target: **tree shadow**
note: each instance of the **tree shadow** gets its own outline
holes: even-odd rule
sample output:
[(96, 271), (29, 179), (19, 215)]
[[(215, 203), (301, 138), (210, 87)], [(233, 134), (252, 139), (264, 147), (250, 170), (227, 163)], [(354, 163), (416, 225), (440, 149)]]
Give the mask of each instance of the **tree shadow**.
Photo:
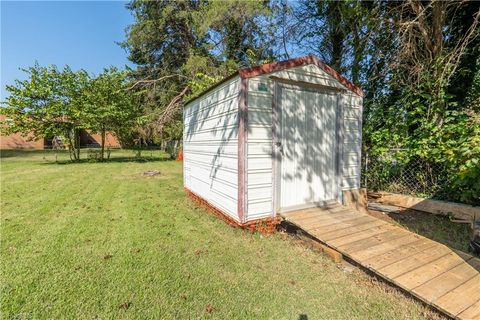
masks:
[(8, 149), (0, 150), (0, 159), (16, 157), (22, 157), (26, 155), (43, 155), (45, 154), (45, 150), (31, 149), (22, 149), (18, 148), (20, 149)]
[(126, 162), (138, 163), (157, 162), (176, 161), (168, 157), (130, 157), (124, 156), (126, 157), (116, 157), (104, 160), (104, 161), (86, 159), (82, 159), (77, 161), (67, 160), (60, 160), (56, 162), (51, 160), (41, 163), (43, 165), (61, 165), (84, 164), (98, 164), (121, 163), (128, 163)]

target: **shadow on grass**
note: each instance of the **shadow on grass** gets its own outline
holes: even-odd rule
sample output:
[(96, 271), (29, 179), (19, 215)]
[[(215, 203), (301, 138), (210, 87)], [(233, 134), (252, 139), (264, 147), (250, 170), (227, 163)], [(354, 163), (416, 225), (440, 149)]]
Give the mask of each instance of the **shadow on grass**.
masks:
[(124, 163), (128, 162), (141, 163), (151, 162), (166, 161), (176, 161), (168, 157), (130, 157), (124, 156), (126, 157), (116, 157), (104, 160), (104, 161), (88, 159), (82, 159), (74, 161), (72, 160), (60, 160), (56, 162), (53, 160), (48, 160), (42, 163), (44, 165), (59, 165), (82, 164), (99, 164), (120, 163)]
[[(47, 151), (43, 150), (25, 149), (19, 149), (15, 150), (11, 149), (6, 149), (8, 150), (0, 150), (0, 158), (22, 157), (29, 156), (40, 156), (45, 155)], [(63, 153), (68, 155), (68, 152), (64, 151), (62, 151)]]
[(22, 160), (33, 161), (37, 161), (43, 165), (60, 165), (77, 164), (100, 163), (120, 163), (133, 162), (137, 163), (165, 161), (172, 161), (170, 155), (160, 150), (143, 150), (139, 151), (134, 149), (112, 149), (110, 158), (103, 161), (88, 157), (90, 151), (98, 152), (98, 149), (82, 149), (81, 155), (81, 159), (75, 161), (70, 159), (68, 150), (43, 150), (21, 149), (16, 150), (0, 150), (0, 159), (4, 160), (10, 158), (21, 158)]

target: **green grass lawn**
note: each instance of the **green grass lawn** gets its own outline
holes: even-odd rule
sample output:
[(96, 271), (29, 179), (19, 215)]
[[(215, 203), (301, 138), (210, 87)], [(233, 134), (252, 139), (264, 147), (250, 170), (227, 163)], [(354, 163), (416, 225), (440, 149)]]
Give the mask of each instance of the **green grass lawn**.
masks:
[[(149, 161), (139, 161), (132, 151), (116, 151), (110, 163), (55, 163), (53, 153), (24, 151), (20, 152), (2, 152), (1, 173), (1, 310), (3, 319), (58, 318), (88, 318), (186, 319), (191, 318), (246, 319), (424, 319), (436, 315), (420, 304), (357, 270), (338, 265), (293, 237), (283, 233), (264, 236), (233, 228), (195, 205), (185, 196), (182, 185), (182, 163), (173, 161), (161, 161), (161, 154), (150, 155)], [(150, 169), (160, 170), (160, 176), (144, 177), (143, 172)], [(60, 160), (69, 158), (64, 153)]]

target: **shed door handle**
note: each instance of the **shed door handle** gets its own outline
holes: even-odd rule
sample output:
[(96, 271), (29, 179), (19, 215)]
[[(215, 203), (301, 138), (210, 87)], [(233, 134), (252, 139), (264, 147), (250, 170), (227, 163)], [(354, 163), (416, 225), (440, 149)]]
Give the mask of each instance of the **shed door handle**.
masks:
[(276, 143), (275, 141), (275, 145), (278, 149), (279, 152), (283, 157), (284, 153), (283, 147), (281, 142), (277, 141)]

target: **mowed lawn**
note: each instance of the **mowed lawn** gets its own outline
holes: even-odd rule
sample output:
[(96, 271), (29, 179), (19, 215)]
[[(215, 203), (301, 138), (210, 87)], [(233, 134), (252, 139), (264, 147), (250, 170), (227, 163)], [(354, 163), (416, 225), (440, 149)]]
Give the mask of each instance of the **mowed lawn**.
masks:
[[(182, 163), (174, 161), (136, 161), (133, 151), (117, 151), (109, 163), (55, 164), (52, 152), (2, 152), (1, 167), (1, 317), (5, 319), (56, 318), (83, 318), (189, 319), (193, 318), (240, 319), (424, 319), (434, 315), (424, 306), (357, 270), (338, 265), (325, 256), (308, 248), (303, 242), (280, 232), (272, 236), (263, 236), (232, 228), (203, 209), (196, 207), (185, 195), (182, 185)], [(142, 175), (145, 170), (160, 170), (160, 175), (149, 177)]]

